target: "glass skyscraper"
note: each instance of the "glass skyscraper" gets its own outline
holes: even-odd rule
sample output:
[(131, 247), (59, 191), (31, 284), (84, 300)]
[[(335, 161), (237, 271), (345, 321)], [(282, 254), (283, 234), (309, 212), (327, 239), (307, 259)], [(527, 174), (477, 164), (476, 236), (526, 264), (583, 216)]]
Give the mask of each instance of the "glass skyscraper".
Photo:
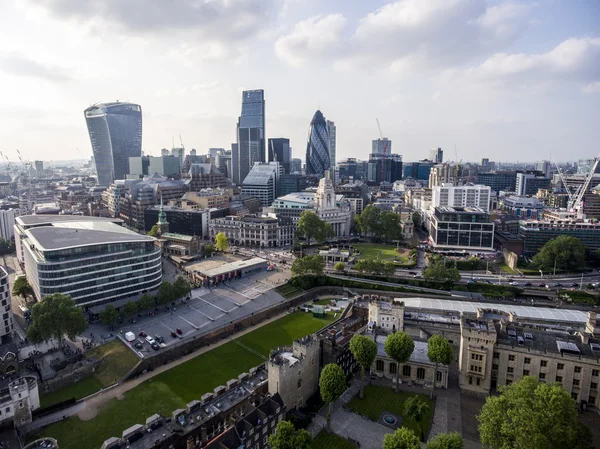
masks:
[(267, 151), (268, 155), (268, 162), (278, 161), (283, 167), (285, 175), (291, 173), (291, 168), (292, 150), (290, 146), (290, 140), (286, 138), (269, 138), (268, 141), (268, 147)]
[(116, 179), (125, 179), (129, 171), (129, 157), (141, 157), (142, 133), (142, 111), (139, 105), (128, 103), (115, 102), (113, 103), (99, 103), (87, 108), (84, 112), (93, 152), (98, 178), (98, 185), (108, 186)]
[(265, 162), (265, 109), (264, 90), (257, 90), (243, 91), (242, 96), (242, 108), (237, 127), (237, 164), (234, 175), (234, 183), (241, 184), (253, 166), (255, 162)]
[(328, 126), (324, 116), (320, 110), (317, 110), (312, 119), (309, 130), (306, 153), (306, 175), (318, 175), (323, 177), (325, 172), (330, 169), (330, 142)]

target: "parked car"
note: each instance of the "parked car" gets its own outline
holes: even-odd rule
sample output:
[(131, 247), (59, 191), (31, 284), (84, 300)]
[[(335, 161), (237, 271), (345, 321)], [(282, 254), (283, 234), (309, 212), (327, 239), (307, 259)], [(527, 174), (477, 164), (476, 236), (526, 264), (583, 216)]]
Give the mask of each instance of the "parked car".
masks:
[(156, 341), (150, 336), (146, 336), (145, 339), (150, 345), (156, 344)]
[(134, 344), (135, 348), (140, 349), (144, 348), (143, 347), (142, 343), (138, 341)]
[(518, 282), (514, 281), (510, 281), (512, 282), (509, 282), (509, 285), (513, 286), (517, 286), (519, 285)]
[(531, 282), (527, 282), (523, 285), (528, 287), (533, 285), (532, 284)]
[(576, 288), (579, 287), (579, 284), (575, 283), (572, 283), (571, 286), (572, 288)]
[(177, 338), (177, 333), (175, 331), (171, 331), (170, 334), (173, 338)]
[(467, 284), (475, 284), (478, 282), (473, 279), (471, 279), (467, 281)]
[(145, 331), (141, 331), (139, 334), (139, 336), (143, 338), (147, 337), (147, 333)]
[(158, 334), (154, 336), (154, 340), (155, 339), (157, 343), (164, 343), (164, 339), (160, 334), (159, 336)]
[(158, 344), (155, 342), (151, 344), (151, 347), (156, 351), (158, 351), (160, 348), (159, 344)]
[(551, 285), (554, 287), (560, 287), (564, 286), (560, 283), (555, 283)]
[(177, 334), (180, 335), (182, 334), (182, 330), (179, 328), (177, 328), (176, 331)]
[(537, 287), (540, 287), (545, 288), (546, 286), (547, 285), (543, 283), (539, 283), (538, 285), (537, 283)]

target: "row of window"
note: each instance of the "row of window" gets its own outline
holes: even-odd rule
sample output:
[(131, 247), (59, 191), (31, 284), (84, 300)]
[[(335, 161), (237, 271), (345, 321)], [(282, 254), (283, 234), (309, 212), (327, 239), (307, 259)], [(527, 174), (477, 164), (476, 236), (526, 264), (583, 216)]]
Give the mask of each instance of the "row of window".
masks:
[[(600, 369), (592, 369), (591, 375), (594, 377), (598, 377), (600, 374)], [(582, 372), (582, 366), (576, 365), (574, 368), (574, 373), (578, 374)], [(548, 366), (548, 360), (540, 360), (540, 367), (544, 368)], [(565, 364), (558, 362), (557, 365), (557, 370), (561, 371), (565, 369)], [(529, 365), (532, 361), (531, 357), (524, 357), (524, 364)], [(513, 354), (509, 354), (508, 361), (515, 361), (517, 357)], [(493, 353), (494, 359), (499, 359), (500, 355), (497, 351)]]

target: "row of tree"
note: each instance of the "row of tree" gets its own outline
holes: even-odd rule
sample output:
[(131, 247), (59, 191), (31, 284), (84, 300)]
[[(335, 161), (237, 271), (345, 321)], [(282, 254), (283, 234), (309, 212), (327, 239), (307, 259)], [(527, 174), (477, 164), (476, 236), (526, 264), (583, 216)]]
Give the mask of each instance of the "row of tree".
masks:
[(361, 214), (355, 216), (355, 226), (359, 232), (368, 236), (373, 236), (379, 238), (385, 242), (402, 239), (402, 223), (399, 214), (389, 211), (381, 210), (373, 205), (368, 205)]
[(323, 242), (329, 238), (334, 236), (332, 225), (320, 219), (316, 213), (312, 211), (306, 210), (300, 216), (297, 225), (297, 235), (305, 238), (308, 245), (310, 245), (311, 241)]
[(12, 254), (15, 252), (15, 244), (13, 240), (8, 240), (0, 239), (0, 256), (2, 256)]
[(307, 256), (300, 258), (296, 258), (292, 264), (291, 271), (294, 276), (313, 275), (321, 275), (324, 273), (325, 263), (323, 258), (319, 255), (313, 255), (311, 256)]
[(461, 278), (460, 272), (452, 261), (448, 261), (444, 258), (440, 256), (433, 256), (426, 268), (422, 271), (423, 277), (426, 281), (435, 282), (443, 282), (447, 281), (458, 282)]
[(360, 260), (354, 264), (354, 269), (361, 272), (372, 274), (379, 274), (387, 276), (391, 276), (396, 271), (396, 266), (393, 262), (389, 261), (382, 261), (375, 259), (369, 258), (371, 259), (364, 259)]

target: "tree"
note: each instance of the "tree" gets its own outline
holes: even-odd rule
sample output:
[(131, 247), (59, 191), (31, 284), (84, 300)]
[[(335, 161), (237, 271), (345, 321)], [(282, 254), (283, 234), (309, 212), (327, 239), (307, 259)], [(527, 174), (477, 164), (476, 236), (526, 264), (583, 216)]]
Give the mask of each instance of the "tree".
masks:
[(428, 340), (428, 351), (427, 355), (430, 361), (434, 363), (433, 384), (430, 397), (433, 398), (433, 396), (436, 384), (437, 370), (439, 364), (450, 365), (454, 358), (454, 354), (453, 349), (447, 339), (437, 333), (436, 335), (431, 336)]
[(440, 434), (435, 437), (427, 442), (426, 449), (464, 449), (464, 444), (463, 439), (460, 433), (456, 432), (454, 432), (447, 434)]
[(321, 220), (317, 214), (312, 211), (306, 210), (300, 215), (297, 226), (297, 234), (305, 237), (309, 246), (312, 238), (316, 240), (316, 241), (321, 242), (334, 235), (331, 225)]
[(136, 302), (130, 301), (123, 306), (122, 311), (124, 315), (129, 316), (133, 315), (138, 312), (138, 306)]
[(406, 400), (404, 406), (404, 415), (406, 418), (413, 419), (417, 423), (420, 433), (420, 438), (422, 442), (424, 439), (424, 435), (422, 427), (421, 422), (426, 413), (429, 406), (421, 397), (420, 395), (413, 395)]
[(377, 354), (377, 344), (369, 338), (365, 336), (355, 334), (350, 341), (350, 350), (355, 360), (357, 361), (361, 368), (361, 378), (360, 399), (364, 398), (364, 379), (365, 371), (371, 367)]
[(167, 304), (175, 299), (174, 294), (174, 290), (172, 284), (164, 280), (160, 285), (157, 292), (157, 302), (160, 304)]
[(431, 261), (428, 265), (423, 271), (423, 278), (428, 281), (439, 282), (450, 281), (455, 282), (459, 281), (461, 277), (459, 270), (455, 267), (447, 267), (444, 260), (442, 258), (438, 258)]
[(214, 245), (210, 244), (205, 244), (203, 250), (204, 250), (204, 254), (208, 257), (211, 257), (215, 251), (215, 249)]
[(11, 254), (15, 252), (15, 246), (14, 241), (10, 240), (8, 240), (0, 239), (0, 255), (4, 256), (5, 255)]
[(327, 426), (329, 429), (333, 402), (339, 398), (346, 388), (346, 378), (341, 368), (336, 363), (330, 363), (323, 368), (319, 380), (320, 395), (324, 402), (329, 404), (329, 410), (327, 416)]
[(12, 290), (12, 294), (16, 296), (20, 296), (25, 299), (28, 295), (33, 295), (34, 293), (33, 289), (28, 282), (26, 276), (21, 276), (16, 278), (14, 282)]
[(359, 226), (362, 232), (368, 235), (369, 234), (379, 235), (381, 230), (381, 210), (372, 204), (368, 205), (356, 219), (356, 222)]
[(536, 266), (545, 271), (554, 270), (554, 267), (559, 270), (570, 272), (584, 267), (586, 260), (586, 249), (580, 239), (572, 236), (560, 236), (546, 242), (533, 258), (533, 261)]
[(157, 225), (153, 225), (149, 232), (146, 234), (151, 237), (158, 237), (158, 227)]
[(393, 433), (385, 435), (383, 443), (383, 449), (420, 449), (421, 447), (420, 442), (414, 432), (410, 430), (405, 427), (400, 427)]
[(288, 421), (280, 421), (276, 427), (276, 432), (270, 435), (268, 441), (269, 447), (272, 449), (310, 449), (312, 440), (311, 434), (304, 429), (295, 430), (293, 424)]
[(191, 292), (192, 288), (189, 282), (182, 276), (178, 276), (178, 277), (172, 285), (173, 289), (173, 298), (181, 298), (187, 296)]
[(325, 264), (323, 258), (319, 255), (313, 255), (295, 259), (291, 267), (291, 271), (294, 276), (300, 276), (308, 274), (318, 275), (322, 275), (324, 271)]
[[(414, 343), (410, 337), (404, 332), (398, 331), (388, 336), (385, 341), (384, 345), (384, 349), (388, 356), (389, 356), (396, 361), (398, 365), (407, 362), (414, 350)], [(400, 367), (396, 366), (396, 391), (399, 391), (399, 377)]]
[(576, 402), (571, 398), (570, 393), (559, 384), (547, 384), (530, 375), (512, 384), (498, 388), (501, 395), (488, 397), (478, 416), (480, 440), (485, 449), (504, 449), (508, 448), (531, 449), (586, 449), (591, 446), (591, 433), (589, 428), (581, 423), (578, 417)]
[(146, 310), (151, 309), (155, 307), (155, 298), (149, 294), (148, 293), (144, 293), (140, 298), (137, 303), (140, 310)]
[(115, 308), (112, 304), (109, 304), (100, 312), (99, 317), (101, 322), (106, 325), (112, 325), (117, 319), (119, 314)]
[(419, 212), (415, 212), (412, 214), (412, 218), (415, 229), (417, 229), (421, 228), (422, 224), (422, 218), (420, 213)]
[(77, 335), (83, 332), (87, 328), (88, 323), (80, 308), (76, 304), (70, 296), (56, 293), (45, 297), (39, 302), (32, 307), (31, 313), (33, 324), (27, 329), (27, 336), (34, 343), (39, 343), (43, 341), (47, 341), (51, 338), (56, 338), (62, 345), (62, 339), (65, 335), (72, 339)]
[(215, 236), (215, 242), (216, 240), (215, 248), (219, 251), (225, 252), (230, 246), (227, 236), (222, 232), (220, 232)]
[(381, 211), (380, 216), (379, 235), (384, 241), (386, 243), (390, 240), (400, 240), (402, 237), (402, 223), (400, 219), (400, 215), (394, 212), (390, 211)]
[(345, 265), (342, 261), (338, 262), (334, 265), (334, 269), (339, 272), (343, 272), (345, 269)]
[(363, 272), (377, 274), (382, 274), (388, 276), (394, 273), (396, 269), (396, 267), (393, 262), (385, 261), (381, 261), (377, 259), (371, 259), (364, 259), (360, 260), (354, 265), (354, 269)]

